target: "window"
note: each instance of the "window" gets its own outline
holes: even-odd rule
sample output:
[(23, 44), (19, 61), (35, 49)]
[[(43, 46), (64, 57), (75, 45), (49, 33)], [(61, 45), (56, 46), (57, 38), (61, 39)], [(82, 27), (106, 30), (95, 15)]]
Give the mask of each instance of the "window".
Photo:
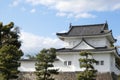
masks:
[(67, 61), (64, 61), (64, 65), (67, 66)]
[(64, 65), (67, 66), (69, 66), (73, 63), (70, 61), (64, 61)]
[(71, 61), (68, 61), (68, 65), (71, 65)]
[(104, 61), (101, 61), (101, 65), (104, 65)]
[(102, 60), (103, 61), (99, 61), (95, 64), (98, 65), (104, 65), (104, 61)]
[(99, 61), (97, 61), (96, 65), (99, 65)]

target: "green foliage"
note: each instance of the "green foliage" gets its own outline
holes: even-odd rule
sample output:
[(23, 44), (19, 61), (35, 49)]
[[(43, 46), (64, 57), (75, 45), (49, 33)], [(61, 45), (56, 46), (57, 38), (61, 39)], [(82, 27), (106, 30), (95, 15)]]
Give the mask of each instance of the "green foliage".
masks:
[(26, 57), (30, 59), (35, 59), (37, 58), (33, 55), (27, 54)]
[(41, 50), (39, 54), (38, 54), (36, 58), (37, 58), (36, 69), (37, 80), (54, 80), (54, 78), (52, 76), (56, 74), (58, 74), (58, 69), (53, 69), (54, 66), (53, 63), (55, 61), (56, 57), (56, 50), (53, 48), (49, 48), (51, 49), (45, 49)]
[(19, 49), (21, 45), (21, 42), (17, 39), (19, 39), (19, 35), (14, 28), (14, 24), (15, 23), (11, 22), (7, 25), (4, 25), (4, 27), (2, 23), (0, 23), (0, 72), (2, 76), (3, 79), (5, 80), (14, 79), (18, 78), (17, 74), (19, 73), (18, 68), (20, 65), (20, 63), (18, 61), (21, 57), (23, 54), (23, 52)]
[(97, 76), (96, 75), (97, 70), (95, 70), (93, 64), (98, 62), (96, 60), (92, 58), (92, 53), (84, 51), (82, 51), (81, 53), (80, 51), (80, 56), (84, 57), (79, 59), (80, 63), (80, 67), (86, 69), (84, 71), (79, 73), (78, 78), (78, 80), (95, 80), (93, 79)]

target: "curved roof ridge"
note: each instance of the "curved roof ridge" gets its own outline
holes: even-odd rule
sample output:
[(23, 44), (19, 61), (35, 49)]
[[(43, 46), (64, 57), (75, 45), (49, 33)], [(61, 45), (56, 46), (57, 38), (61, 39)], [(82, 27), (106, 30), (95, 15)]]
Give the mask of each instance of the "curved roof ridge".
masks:
[(73, 50), (75, 48), (83, 42), (83, 41), (91, 47), (95, 49), (95, 47), (90, 44), (83, 38), (82, 39), (77, 45), (72, 48)]
[(71, 27), (87, 27), (85, 26), (90, 27), (100, 25), (104, 25), (106, 23), (101, 23), (99, 24), (91, 24), (79, 25), (71, 25)]
[(109, 30), (108, 27), (108, 25), (106, 21), (103, 26), (103, 30)]
[(87, 44), (95, 49), (95, 47), (90, 44), (83, 38), (84, 42), (87, 43)]
[[(103, 24), (103, 26), (107, 23), (102, 23), (100, 24), (92, 24), (86, 25), (88, 24), (84, 25), (74, 25), (70, 24), (69, 29), (68, 33), (67, 31), (66, 34), (69, 34), (73, 28), (78, 27), (89, 27), (98, 26), (102, 26)], [(103, 29), (104, 29), (104, 28), (103, 27)]]
[(83, 40), (82, 39), (79, 43), (72, 48), (73, 49), (82, 43)]
[(57, 35), (88, 35), (101, 34), (101, 32), (104, 32), (104, 30), (107, 30), (107, 24), (105, 23), (103, 24), (98, 24), (84, 25), (80, 25), (74, 26), (76, 25), (72, 26), (74, 25), (70, 25), (70, 28), (68, 32), (64, 33), (57, 33)]

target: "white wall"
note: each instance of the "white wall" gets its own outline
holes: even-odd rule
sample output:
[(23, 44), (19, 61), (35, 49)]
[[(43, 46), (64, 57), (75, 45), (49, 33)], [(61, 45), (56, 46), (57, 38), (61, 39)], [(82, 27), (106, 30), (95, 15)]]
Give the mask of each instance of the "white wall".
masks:
[[(96, 38), (85, 38), (86, 41), (90, 44), (95, 47), (101, 47), (110, 46), (110, 44), (106, 37), (98, 37)], [(80, 38), (65, 38), (65, 40), (64, 41), (68, 44), (64, 46), (67, 48), (72, 48), (81, 42), (82, 39)]]
[(78, 50), (77, 49), (79, 50), (80, 49), (93, 49), (95, 48), (91, 46), (86, 43), (87, 42), (82, 41), (81, 43), (74, 48), (74, 49)]
[(104, 37), (101, 37), (97, 38), (89, 38), (85, 40), (90, 44), (95, 47), (104, 47), (108, 45), (109, 44), (105, 42), (107, 42), (107, 39)]
[(65, 47), (68, 48), (73, 48), (73, 47), (81, 42), (81, 39), (79, 38), (74, 38), (68, 39), (70, 38), (65, 38), (65, 40), (64, 40), (66, 43)]
[(63, 54), (65, 55), (57, 55), (57, 58), (60, 60), (54, 63), (55, 68), (56, 67), (59, 67), (59, 71), (65, 72), (68, 71), (76, 71), (73, 69), (75, 69), (74, 65), (68, 66), (64, 65), (64, 61), (72, 61), (72, 64), (75, 64), (74, 61), (75, 63), (74, 59), (75, 61), (74, 56), (73, 54), (68, 54), (70, 55), (67, 54)]
[[(63, 72), (77, 71), (81, 71), (85, 70), (82, 68), (81, 70), (79, 62), (80, 57), (79, 53), (75, 53), (69, 52), (71, 53), (64, 53), (60, 55), (57, 56), (60, 58), (60, 61), (59, 61), (55, 63), (55, 67), (57, 67), (58, 68), (59, 66), (59, 70)], [(111, 66), (110, 62), (111, 64), (110, 59), (110, 54), (104, 53), (97, 53), (93, 55), (94, 58), (99, 61), (104, 61), (104, 65), (95, 65), (97, 64), (94, 65), (95, 69), (96, 69), (100, 72), (111, 72), (110, 64)], [(72, 61), (72, 65), (70, 66), (66, 66), (64, 65), (64, 61)]]
[(95, 67), (96, 70), (97, 68), (98, 72), (111, 72), (111, 67), (110, 63), (111, 65), (110, 58), (110, 54), (108, 53), (97, 53), (95, 54), (94, 55), (94, 59), (98, 61), (104, 61), (104, 65), (95, 65), (97, 64), (94, 65)]
[(35, 71), (35, 61), (19, 61), (21, 62), (21, 66), (17, 69), (23, 72), (31, 72)]
[[(82, 71), (85, 69), (81, 68), (80, 69), (79, 59), (82, 58), (79, 54), (79, 52), (69, 52), (65, 53), (57, 53), (57, 57), (59, 60), (60, 61), (55, 61), (54, 63), (54, 67), (55, 69), (59, 69), (60, 72), (69, 72)], [(99, 70), (97, 71), (100, 72), (115, 72), (116, 74), (120, 74), (120, 70), (117, 69), (115, 65), (115, 60), (114, 55), (112, 55), (109, 53), (94, 53), (93, 56), (94, 59), (98, 61), (104, 61), (104, 65), (98, 65), (94, 64), (95, 69)], [(35, 65), (36, 61), (21, 61), (21, 66), (19, 68), (20, 71), (25, 72), (31, 72), (35, 71)], [(64, 61), (72, 61), (72, 65), (68, 66), (64, 65)], [(114, 54), (113, 52), (112, 54)]]
[(117, 68), (115, 64), (116, 64), (115, 61), (115, 59), (114, 54), (111, 54), (111, 61), (110, 59), (111, 65), (111, 71), (114, 72), (119, 75), (120, 74), (120, 70)]

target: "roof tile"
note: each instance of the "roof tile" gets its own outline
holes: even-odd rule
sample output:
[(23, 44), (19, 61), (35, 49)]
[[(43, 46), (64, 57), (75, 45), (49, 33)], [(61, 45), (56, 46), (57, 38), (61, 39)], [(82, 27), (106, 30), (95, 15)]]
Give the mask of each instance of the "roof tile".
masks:
[(66, 33), (57, 33), (57, 35), (58, 35), (65, 36), (63, 35), (68, 36), (79, 36), (86, 35), (84, 36), (89, 35), (93, 35), (102, 34), (108, 31), (109, 31), (108, 28), (108, 27), (107, 23), (103, 23), (105, 24), (100, 24), (86, 25), (72, 26), (71, 26), (70, 30)]

